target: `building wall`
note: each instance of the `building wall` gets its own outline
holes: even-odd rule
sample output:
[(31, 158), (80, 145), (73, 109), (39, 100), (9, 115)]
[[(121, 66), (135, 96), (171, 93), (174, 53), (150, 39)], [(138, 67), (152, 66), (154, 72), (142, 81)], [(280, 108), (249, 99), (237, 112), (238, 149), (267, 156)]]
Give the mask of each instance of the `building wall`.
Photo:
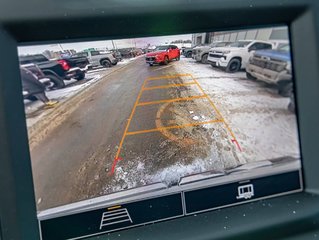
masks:
[[(223, 41), (228, 41), (233, 42), (239, 40), (262, 40), (266, 41), (277, 40), (288, 40), (288, 36), (289, 36), (287, 27), (276, 27), (272, 28), (268, 28), (254, 29), (245, 30), (229, 31), (210, 33), (210, 42)], [(202, 45), (203, 43), (204, 45), (205, 37), (205, 33), (200, 33), (202, 34), (193, 34), (193, 42), (192, 40), (193, 45), (198, 45), (200, 41)]]
[(210, 33), (197, 33), (198, 34), (193, 34), (192, 37), (192, 45), (198, 45), (207, 43), (206, 41), (207, 39), (211, 39), (212, 38), (208, 38), (210, 37), (206, 35), (208, 34), (210, 35)]

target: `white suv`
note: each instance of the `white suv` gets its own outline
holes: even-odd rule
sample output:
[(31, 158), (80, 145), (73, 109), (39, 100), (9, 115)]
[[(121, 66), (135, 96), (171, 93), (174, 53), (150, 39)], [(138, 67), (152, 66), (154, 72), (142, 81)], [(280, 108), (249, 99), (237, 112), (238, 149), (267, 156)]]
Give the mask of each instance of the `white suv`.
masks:
[(247, 63), (250, 57), (254, 51), (264, 49), (273, 49), (273, 43), (265, 41), (253, 40), (240, 40), (242, 41), (237, 41), (231, 44), (226, 47), (212, 48), (208, 55), (208, 61), (213, 67), (217, 67), (224, 68), (228, 72), (235, 72), (241, 69), (245, 69)]

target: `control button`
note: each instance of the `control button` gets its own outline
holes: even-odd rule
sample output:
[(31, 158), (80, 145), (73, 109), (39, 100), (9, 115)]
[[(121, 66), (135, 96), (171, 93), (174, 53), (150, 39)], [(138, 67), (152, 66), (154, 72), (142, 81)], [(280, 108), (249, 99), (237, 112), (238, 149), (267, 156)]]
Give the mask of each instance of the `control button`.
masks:
[(246, 184), (248, 185), (239, 186), (238, 189), (238, 194), (237, 199), (249, 199), (254, 196), (254, 189), (253, 184)]
[(133, 222), (126, 208), (121, 208), (119, 209), (113, 210), (105, 212), (103, 212), (100, 224), (100, 229), (101, 231), (103, 227), (111, 225), (129, 221), (131, 223)]

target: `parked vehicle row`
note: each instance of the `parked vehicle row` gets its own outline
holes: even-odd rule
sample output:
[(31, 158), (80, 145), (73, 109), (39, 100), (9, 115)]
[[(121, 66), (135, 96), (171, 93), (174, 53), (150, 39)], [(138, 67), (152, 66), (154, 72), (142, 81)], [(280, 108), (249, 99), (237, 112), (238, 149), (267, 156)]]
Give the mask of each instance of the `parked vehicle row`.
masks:
[[(255, 40), (244, 40), (231, 43), (227, 42), (221, 43), (215, 43), (215, 46), (210, 48), (208, 52), (207, 62), (205, 55), (209, 46), (195, 47), (192, 51), (192, 56), (196, 61), (210, 64), (215, 68), (219, 68), (225, 70), (226, 72), (233, 73), (243, 69), (246, 71), (247, 78), (253, 80), (259, 80), (277, 86), (279, 94), (285, 97), (290, 97), (290, 101), (288, 109), (293, 112), (294, 108), (293, 87), (292, 77), (291, 60), (289, 43), (283, 41), (279, 42), (275, 42)], [(217, 45), (217, 44), (224, 44), (223, 48)]]
[(215, 48), (224, 47), (230, 44), (230, 42), (215, 42), (209, 45), (205, 45), (196, 47), (192, 50), (192, 55), (193, 59), (194, 59), (198, 62), (204, 63), (204, 64), (208, 63), (208, 57), (210, 49)]
[(121, 54), (122, 58), (132, 58), (138, 56), (139, 56), (145, 53), (142, 49), (136, 48), (124, 48), (116, 50)]
[(37, 54), (33, 55), (21, 56), (19, 58), (20, 65), (30, 64), (34, 64), (38, 66), (46, 77), (49, 78), (52, 84), (51, 89), (57, 89), (65, 87), (64, 80), (69, 80), (72, 78), (79, 80), (82, 80), (85, 76), (85, 69), (81, 69), (80, 67), (75, 67), (82, 61), (87, 61), (87, 59), (77, 59), (80, 61), (77, 63), (75, 58), (54, 60), (50, 60), (42, 54)]
[[(279, 94), (285, 97), (290, 97), (289, 110), (294, 112), (293, 84), (292, 79), (291, 60), (289, 44), (287, 41), (280, 41), (276, 42), (256, 40), (241, 40), (234, 42), (216, 42), (210, 45), (197, 46), (192, 48), (184, 48), (182, 54), (186, 57), (190, 57), (191, 54), (192, 58), (198, 62), (205, 63), (209, 63), (212, 67), (222, 69), (229, 73), (233, 73), (243, 69), (245, 69), (247, 78), (253, 80), (260, 80), (272, 85), (277, 85), (278, 91)], [(166, 64), (173, 59), (179, 60), (180, 56), (180, 50), (175, 45), (167, 45), (165, 46), (158, 46), (154, 52), (146, 54), (146, 62), (151, 66), (154, 64)]]
[[(41, 90), (40, 92), (43, 91), (51, 86), (51, 82), (50, 79), (45, 76), (45, 75), (37, 65), (30, 63), (32, 64), (28, 64), (20, 65), (20, 72), (22, 80), (22, 84), (23, 94), (24, 99), (27, 99), (32, 101), (37, 99), (33, 95), (39, 92), (39, 89)], [(29, 76), (25, 75), (29, 73)]]
[(102, 52), (95, 50), (88, 50), (88, 51), (76, 53), (77, 54), (72, 55), (72, 57), (86, 57), (93, 68), (94, 67), (102, 66), (108, 68), (114, 66), (118, 63), (118, 59), (110, 52)]

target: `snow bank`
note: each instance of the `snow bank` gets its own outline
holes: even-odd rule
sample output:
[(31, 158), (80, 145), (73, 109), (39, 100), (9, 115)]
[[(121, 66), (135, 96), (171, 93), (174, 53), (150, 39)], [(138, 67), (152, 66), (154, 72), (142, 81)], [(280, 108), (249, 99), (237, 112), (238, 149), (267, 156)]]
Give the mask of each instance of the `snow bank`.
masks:
[(191, 59), (185, 58), (181, 58), (180, 62), (174, 65), (177, 72), (192, 74), (202, 87), (205, 92), (209, 95), (225, 120), (233, 131), (243, 151), (240, 155), (248, 162), (263, 160), (286, 156), (300, 157), (298, 137), (296, 116), (287, 110), (287, 106), (290, 100), (289, 98), (285, 98), (278, 95), (276, 88), (257, 81), (253, 81), (245, 79), (245, 72), (231, 73), (227, 73), (221, 70), (213, 68), (209, 65), (200, 64)]

